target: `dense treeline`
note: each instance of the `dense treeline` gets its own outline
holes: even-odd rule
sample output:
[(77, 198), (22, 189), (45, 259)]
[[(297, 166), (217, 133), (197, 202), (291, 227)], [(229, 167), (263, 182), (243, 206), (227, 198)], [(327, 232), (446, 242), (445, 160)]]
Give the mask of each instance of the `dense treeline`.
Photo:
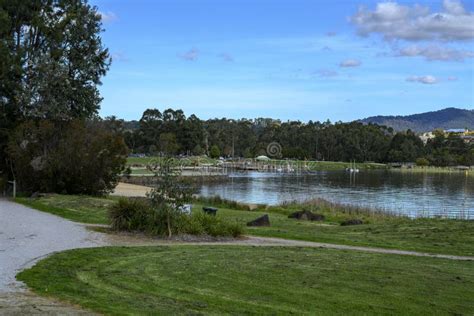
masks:
[(264, 118), (235, 120), (226, 118), (220, 119), (201, 120), (194, 115), (186, 117), (183, 111), (168, 109), (162, 112), (156, 109), (148, 109), (144, 113), (140, 121), (122, 123), (128, 147), (135, 153), (160, 154), (158, 153), (194, 155), (207, 154), (211, 156), (240, 157), (250, 158), (260, 155), (269, 155), (267, 148), (269, 144), (277, 142), (282, 148), (276, 154), (277, 158), (313, 159), (331, 161), (336, 161), (413, 162), (422, 158), (432, 165), (442, 166), (474, 164), (474, 147), (464, 142), (460, 137), (437, 132), (435, 137), (425, 145), (417, 135), (410, 131), (395, 133), (393, 129), (375, 124), (363, 124), (359, 122), (344, 123), (316, 122), (310, 121), (306, 123), (295, 121), (282, 122), (278, 120)]

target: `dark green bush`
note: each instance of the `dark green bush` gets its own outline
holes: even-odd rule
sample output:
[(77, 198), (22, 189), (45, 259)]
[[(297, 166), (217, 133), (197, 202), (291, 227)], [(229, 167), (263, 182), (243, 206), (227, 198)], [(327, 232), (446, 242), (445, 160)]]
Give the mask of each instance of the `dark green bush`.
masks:
[(143, 231), (147, 230), (147, 224), (149, 221), (149, 217), (152, 212), (149, 202), (148, 204), (145, 200), (121, 198), (118, 202), (112, 205), (109, 210), (109, 217), (112, 229), (119, 231)]
[(28, 121), (18, 126), (10, 135), (8, 146), (8, 156), (12, 163), (13, 170), (20, 190), (26, 192), (37, 192), (68, 194), (95, 195), (101, 195), (113, 191), (125, 166), (128, 150), (120, 133), (108, 128), (104, 121), (97, 120), (85, 121), (81, 120), (63, 121), (55, 121), (41, 120), (39, 121)]
[(199, 235), (208, 235), (216, 237), (219, 236), (228, 236), (237, 237), (242, 235), (243, 229), (241, 225), (236, 222), (228, 222), (216, 216), (209, 215), (203, 212), (199, 211), (195, 211), (189, 216), (187, 216), (187, 222), (185, 228), (185, 233), (190, 234)]
[[(144, 199), (131, 199), (123, 198), (109, 208), (109, 217), (112, 229), (116, 231), (141, 232), (154, 236), (168, 236), (168, 228), (166, 224), (166, 220), (167, 213), (156, 209), (152, 208), (150, 202)], [(173, 234), (207, 235), (215, 237), (221, 236), (236, 237), (240, 236), (243, 231), (242, 226), (237, 223), (228, 222), (218, 217), (206, 214), (199, 210), (194, 210), (191, 215), (175, 212), (173, 212), (172, 219), (173, 225), (171, 225)]]
[(416, 165), (419, 166), (429, 166), (430, 163), (428, 159), (424, 158), (420, 158), (416, 159)]

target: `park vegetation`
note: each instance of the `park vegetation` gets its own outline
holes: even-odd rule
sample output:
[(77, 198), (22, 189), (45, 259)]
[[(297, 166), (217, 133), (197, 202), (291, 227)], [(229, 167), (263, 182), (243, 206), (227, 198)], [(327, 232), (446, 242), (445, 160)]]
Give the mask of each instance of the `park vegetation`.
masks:
[(102, 30), (101, 17), (96, 8), (81, 0), (46, 1), (42, 0), (25, 1), (3, 0), (0, 4), (0, 174), (9, 180), (16, 180), (22, 191), (40, 191), (67, 193), (100, 194), (110, 191), (116, 183), (117, 175), (124, 166), (127, 153), (127, 148), (121, 135), (98, 116), (101, 99), (98, 89), (102, 78), (108, 70), (111, 62), (108, 50), (102, 45), (100, 34)]
[(140, 232), (155, 236), (170, 237), (183, 234), (195, 235), (226, 236), (237, 237), (241, 235), (243, 229), (241, 225), (234, 221), (230, 222), (205, 213), (200, 210), (186, 211), (187, 203), (191, 201), (194, 191), (193, 186), (182, 179), (180, 171), (176, 166), (178, 160), (168, 157), (161, 157), (148, 166), (155, 173), (156, 181), (155, 187), (147, 194), (147, 198), (121, 199), (109, 209), (109, 217), (112, 229), (117, 231)]
[[(243, 235), (250, 235), (358, 246), (363, 246), (469, 256), (474, 256), (474, 221), (449, 218), (409, 218), (399, 214), (392, 214), (376, 210), (350, 206), (318, 200), (297, 203), (293, 202), (275, 206), (259, 205), (255, 207), (215, 197), (197, 199), (193, 201), (192, 213), (201, 214), (203, 206), (213, 206), (219, 209), (216, 217), (208, 217), (204, 219), (211, 221), (215, 220), (240, 226)], [(18, 202), (45, 212), (51, 213), (77, 222), (93, 224), (110, 224), (110, 209), (119, 208), (119, 216), (137, 216), (140, 221), (128, 220), (117, 222), (118, 231), (138, 232), (153, 236), (157, 233), (146, 229), (148, 221), (143, 221), (137, 215), (150, 206), (149, 202), (132, 199), (119, 206), (116, 198), (91, 197), (51, 194), (36, 199), (26, 198), (16, 198)], [(324, 222), (316, 222), (296, 220), (288, 217), (292, 212), (305, 210), (325, 216)], [(269, 215), (271, 227), (247, 227), (246, 223), (266, 214)], [(341, 223), (354, 219), (362, 220), (363, 225), (342, 226)], [(167, 236), (167, 227), (160, 222), (160, 236)], [(130, 203), (145, 204), (145, 206), (129, 206)], [(133, 208), (132, 212), (126, 211), (128, 207)], [(206, 234), (212, 235), (211, 230), (207, 230)], [(219, 229), (216, 231), (229, 231), (226, 229)]]
[(417, 162), (422, 166), (426, 165), (441, 166), (474, 165), (474, 144), (467, 144), (458, 135), (435, 131), (435, 137), (424, 144), (417, 134), (409, 130), (402, 132), (396, 132), (391, 128), (374, 124), (365, 124), (358, 122), (344, 123), (318, 122), (310, 121), (306, 123), (295, 121), (282, 122), (278, 120), (266, 118), (233, 120), (224, 118), (220, 119), (201, 120), (193, 114), (187, 118), (182, 110), (167, 109), (163, 112), (156, 109), (147, 109), (139, 122), (122, 122), (122, 127), (128, 147), (133, 152), (153, 155), (164, 153), (175, 155), (207, 155), (214, 158), (222, 157), (238, 157), (253, 158), (260, 155), (268, 155), (267, 146), (272, 143), (278, 143), (282, 149), (270, 158), (283, 158), (307, 160), (374, 162), (382, 163), (393, 162)]

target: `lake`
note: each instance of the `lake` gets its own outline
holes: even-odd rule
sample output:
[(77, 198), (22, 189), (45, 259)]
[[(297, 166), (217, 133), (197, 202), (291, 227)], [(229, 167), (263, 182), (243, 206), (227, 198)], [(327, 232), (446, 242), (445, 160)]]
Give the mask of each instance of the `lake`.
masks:
[(273, 205), (288, 201), (301, 201), (317, 198), (322, 198), (329, 201), (380, 209), (385, 211), (405, 214), (411, 217), (419, 217), (444, 216), (474, 219), (474, 176), (468, 176), (463, 173), (437, 173), (427, 174), (383, 170), (385, 171), (362, 171), (356, 175), (343, 171), (323, 171), (304, 175), (252, 172), (240, 173), (233, 173), (223, 182), (202, 185), (200, 189), (201, 196), (213, 196), (217, 195), (223, 198), (251, 204), (268, 204)]

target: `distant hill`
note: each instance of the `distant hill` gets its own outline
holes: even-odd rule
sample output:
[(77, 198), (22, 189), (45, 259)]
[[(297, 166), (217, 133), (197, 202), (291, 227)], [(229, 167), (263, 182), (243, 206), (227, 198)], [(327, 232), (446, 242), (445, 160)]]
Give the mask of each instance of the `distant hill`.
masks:
[(374, 123), (391, 127), (398, 131), (410, 129), (417, 132), (422, 132), (431, 131), (435, 129), (448, 129), (463, 128), (474, 129), (474, 110), (469, 110), (454, 108), (447, 108), (442, 110), (405, 116), (377, 116), (366, 118), (360, 121), (364, 123)]

